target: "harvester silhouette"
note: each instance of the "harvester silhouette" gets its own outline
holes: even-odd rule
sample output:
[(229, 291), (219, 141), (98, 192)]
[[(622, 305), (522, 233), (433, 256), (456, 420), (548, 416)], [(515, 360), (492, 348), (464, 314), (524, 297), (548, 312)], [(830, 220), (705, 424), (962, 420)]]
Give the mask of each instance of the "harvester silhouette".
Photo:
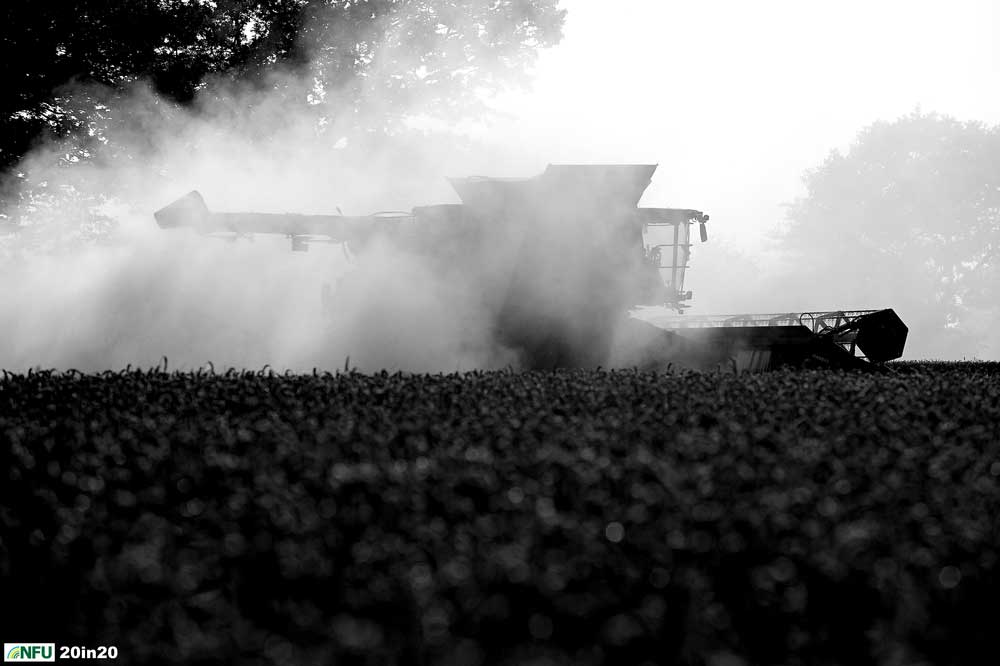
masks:
[[(363, 262), (365, 249), (380, 237), (424, 259), (439, 277), (471, 291), (489, 314), (497, 341), (518, 352), (523, 368), (626, 366), (657, 368), (670, 364), (694, 368), (728, 367), (743, 371), (788, 366), (868, 367), (901, 357), (908, 329), (892, 309), (695, 317), (682, 314), (692, 294), (683, 287), (690, 256), (692, 226), (698, 224), (701, 241), (706, 242), (709, 216), (698, 210), (637, 207), (656, 165), (549, 165), (540, 176), (516, 179), (474, 177), (450, 179), (462, 203), (420, 206), (409, 212), (378, 213), (364, 216), (210, 212), (199, 192), (193, 192), (154, 213), (161, 228), (191, 227), (205, 234), (282, 234), (290, 238), (293, 251), (304, 251), (313, 243), (340, 242)], [(678, 313), (658, 326), (628, 316), (631, 309), (642, 305), (667, 307)], [(653, 235), (661, 242), (645, 243)]]

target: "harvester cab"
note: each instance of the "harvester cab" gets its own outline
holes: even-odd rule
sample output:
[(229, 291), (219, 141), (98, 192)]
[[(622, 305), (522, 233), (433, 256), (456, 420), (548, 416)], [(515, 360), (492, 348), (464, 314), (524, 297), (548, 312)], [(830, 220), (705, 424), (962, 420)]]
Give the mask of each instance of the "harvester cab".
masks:
[[(208, 235), (284, 234), (297, 252), (316, 242), (341, 243), (363, 261), (365, 248), (376, 238), (389, 239), (395, 246), (424, 259), (428, 267), (443, 280), (466, 288), (490, 315), (497, 340), (518, 352), (525, 368), (619, 365), (712, 367), (734, 365), (740, 370), (812, 363), (856, 367), (899, 357), (907, 330), (892, 310), (830, 313), (788, 316), (760, 315), (697, 318), (682, 314), (693, 294), (684, 287), (691, 254), (691, 228), (697, 223), (701, 242), (706, 242), (708, 215), (696, 209), (638, 207), (639, 201), (650, 182), (657, 165), (549, 165), (542, 174), (528, 178), (465, 177), (449, 180), (462, 203), (419, 206), (409, 211), (357, 216), (211, 212), (198, 192), (192, 192), (153, 214), (161, 229), (188, 227)], [(636, 306), (661, 306), (678, 314), (658, 326), (630, 317)]]

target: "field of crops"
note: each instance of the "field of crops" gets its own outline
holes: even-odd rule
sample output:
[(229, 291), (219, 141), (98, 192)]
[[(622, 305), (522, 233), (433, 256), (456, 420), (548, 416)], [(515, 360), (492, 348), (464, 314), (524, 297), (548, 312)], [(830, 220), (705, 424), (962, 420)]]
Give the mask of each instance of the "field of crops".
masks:
[(122, 663), (441, 664), (887, 664), (891, 665), (995, 663), (1000, 653), (1000, 363), (912, 363), (876, 375), (804, 370), (754, 375), (581, 372), (408, 375), (133, 372), (5, 375), (0, 384), (0, 586), (6, 610), (2, 639), (118, 646)]

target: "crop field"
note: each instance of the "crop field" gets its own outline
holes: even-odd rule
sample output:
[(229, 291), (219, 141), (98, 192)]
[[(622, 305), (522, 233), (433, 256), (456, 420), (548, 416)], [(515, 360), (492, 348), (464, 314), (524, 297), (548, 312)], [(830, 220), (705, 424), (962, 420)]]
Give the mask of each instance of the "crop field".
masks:
[(883, 373), (787, 371), (750, 375), (608, 371), (439, 375), (373, 374), (173, 373), (157, 370), (96, 374), (33, 372), (0, 378), (0, 574), (7, 637), (80, 646), (116, 645), (121, 663), (440, 664), (881, 664), (896, 665), (996, 663), (1000, 650), (1000, 363), (896, 363)]

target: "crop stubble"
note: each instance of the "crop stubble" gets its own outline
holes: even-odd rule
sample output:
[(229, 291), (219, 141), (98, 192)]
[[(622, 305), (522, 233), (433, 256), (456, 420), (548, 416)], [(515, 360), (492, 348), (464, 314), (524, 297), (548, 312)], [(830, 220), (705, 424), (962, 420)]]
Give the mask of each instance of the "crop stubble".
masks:
[(18, 599), (18, 612), (3, 629), (19, 639), (117, 645), (127, 663), (675, 663), (975, 663), (981, 653), (996, 655), (1000, 489), (1000, 363), (898, 363), (882, 375), (801, 370), (752, 375), (617, 372), (473, 373), (460, 375), (119, 372), (94, 375), (40, 372), (0, 380), (0, 568), (6, 599)]

